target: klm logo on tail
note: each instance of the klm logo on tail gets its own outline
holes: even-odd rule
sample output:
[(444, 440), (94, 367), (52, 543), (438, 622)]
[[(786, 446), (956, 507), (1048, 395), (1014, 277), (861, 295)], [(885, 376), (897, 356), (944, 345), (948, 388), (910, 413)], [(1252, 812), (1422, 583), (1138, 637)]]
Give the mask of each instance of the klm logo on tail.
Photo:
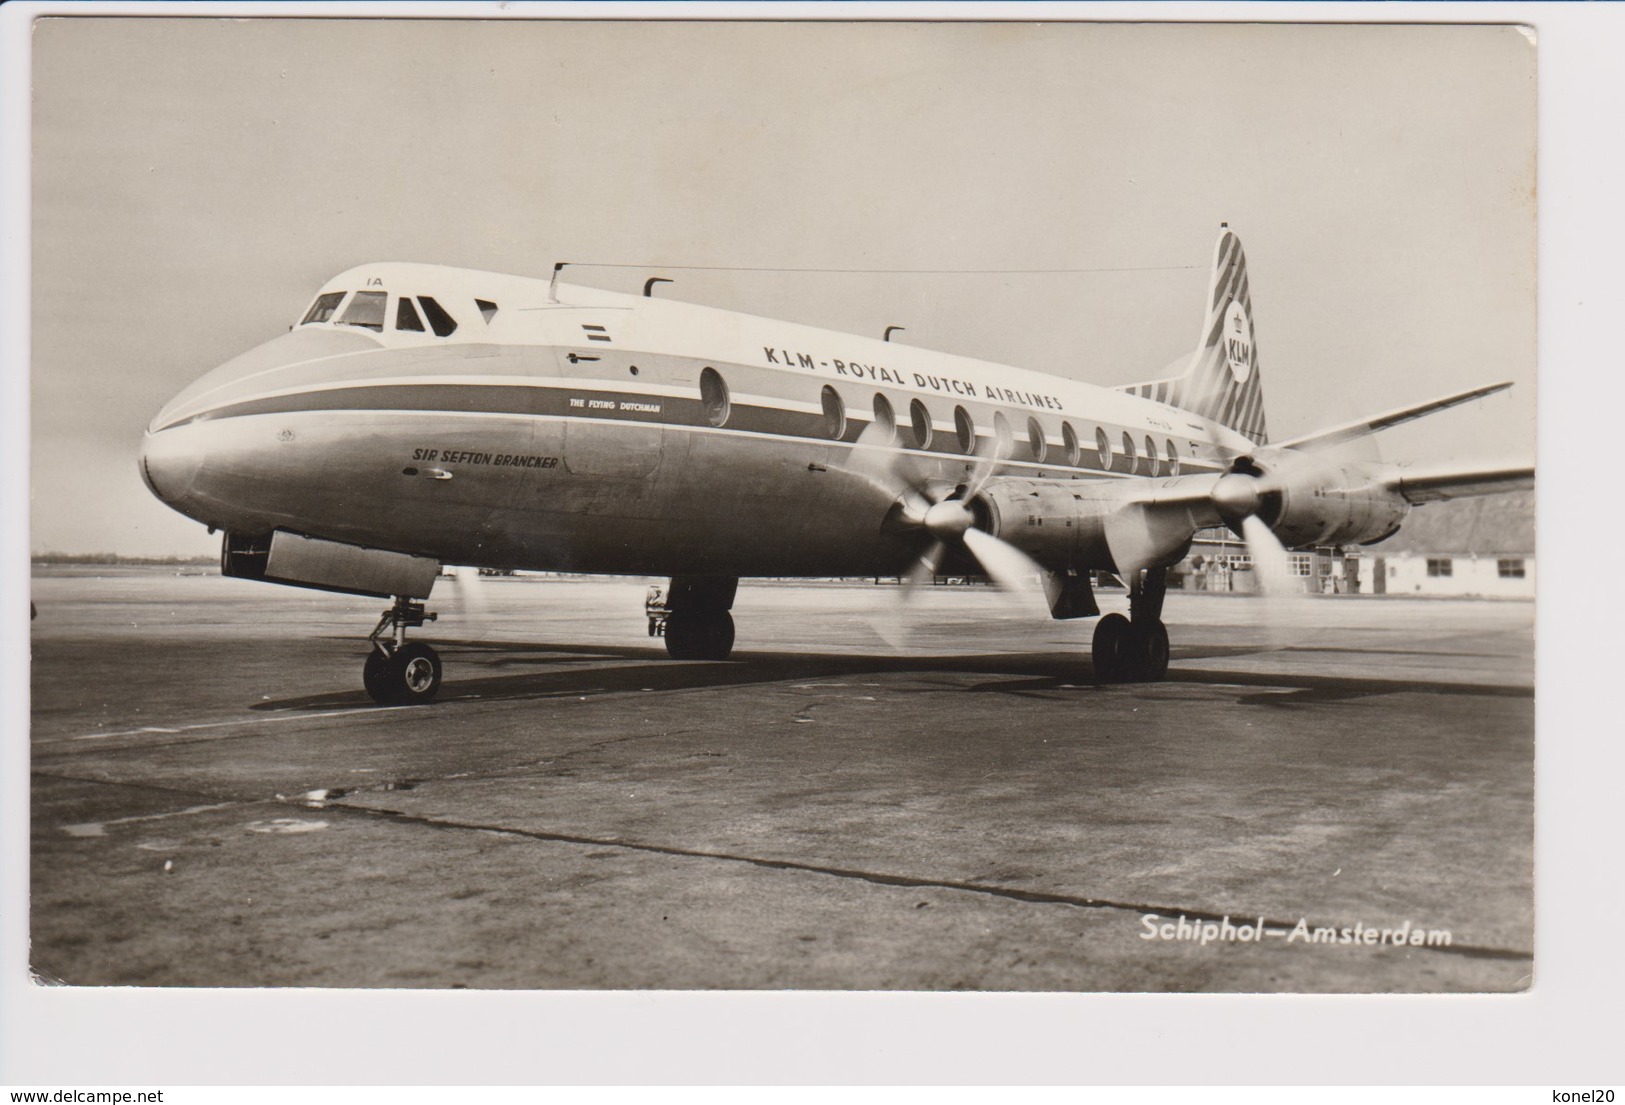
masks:
[(1228, 365), (1237, 384), (1245, 384), (1253, 371), (1252, 329), (1247, 311), (1240, 302), (1232, 302), (1227, 311), (1225, 345)]
[(1226, 227), (1221, 232), (1215, 252), (1206, 311), (1198, 344), (1183, 375), (1122, 388), (1127, 392), (1183, 409), (1236, 430), (1258, 444), (1268, 442), (1245, 257), (1238, 237)]

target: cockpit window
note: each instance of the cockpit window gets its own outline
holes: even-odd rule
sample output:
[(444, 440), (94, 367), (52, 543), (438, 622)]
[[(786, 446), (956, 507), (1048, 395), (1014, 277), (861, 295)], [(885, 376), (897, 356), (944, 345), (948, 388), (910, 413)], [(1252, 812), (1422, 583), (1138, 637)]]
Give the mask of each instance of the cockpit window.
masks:
[(433, 298), (426, 296), (419, 296), (418, 300), (431, 327), (436, 335), (442, 337), (448, 336), (456, 330), (457, 323)]
[(346, 292), (335, 292), (323, 293), (317, 297), (301, 321), (300, 325), (328, 322), (344, 297)]
[(482, 299), (476, 299), (475, 302), (481, 313), (485, 321), (488, 325), (498, 310), (498, 305), (494, 302)]
[(423, 332), (425, 328), (410, 298), (403, 296), (398, 301), (395, 329), (399, 331)]
[(338, 320), (339, 324), (352, 325), (380, 332), (384, 327), (387, 293), (380, 291), (358, 291)]

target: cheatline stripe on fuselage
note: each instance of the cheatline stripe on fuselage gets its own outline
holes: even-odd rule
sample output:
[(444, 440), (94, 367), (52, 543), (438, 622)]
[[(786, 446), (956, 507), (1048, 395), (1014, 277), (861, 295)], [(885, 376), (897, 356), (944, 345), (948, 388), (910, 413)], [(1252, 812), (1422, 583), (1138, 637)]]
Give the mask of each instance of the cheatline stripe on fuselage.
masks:
[[(491, 375), (444, 374), (440, 375), (404, 375), (388, 377), (358, 378), (304, 384), (258, 392), (211, 406), (191, 404), (187, 412), (174, 417), (158, 429), (162, 430), (196, 420), (215, 417), (221, 412), (249, 403), (292, 396), (369, 387), (423, 386), (430, 385), (479, 387), (498, 386), (548, 388), (578, 392), (584, 390), (627, 394), (647, 402), (649, 397), (684, 399), (692, 397), (694, 388), (686, 385), (587, 377), (544, 380), (522, 375)], [(822, 405), (791, 399), (767, 399), (760, 396), (739, 395), (741, 401), (755, 400), (765, 405), (771, 402), (789, 409), (808, 412), (822, 412)]]
[[(669, 418), (640, 417), (661, 414), (668, 403), (690, 415), (682, 421), (706, 422), (702, 403), (686, 385), (588, 377), (539, 379), (527, 376), (454, 374), (401, 376), (321, 382), (262, 392), (173, 417), (154, 430), (159, 432), (193, 422), (264, 411), (314, 410), (325, 398), (337, 401), (337, 409), (380, 409), (380, 401), (372, 397), (358, 401), (360, 393), (392, 394), (410, 391), (415, 397), (396, 409), (426, 409), (422, 396), (433, 393), (446, 403), (445, 409), (469, 412), (483, 409), (484, 397), (506, 394), (510, 402), (495, 413), (543, 415), (579, 411), (583, 402), (596, 402), (593, 412), (621, 420), (671, 422)], [(751, 427), (826, 438), (824, 405), (785, 397), (735, 393), (732, 404), (754, 410), (753, 422), (779, 417), (780, 427), (759, 425)], [(1095, 418), (1066, 418), (1062, 425), (1077, 421), (1109, 429), (1159, 436), (1151, 426), (1120, 424)], [(932, 418), (933, 433), (955, 434), (957, 424)], [(1045, 428), (1046, 445), (1064, 448), (1064, 436)], [(853, 412), (848, 423), (866, 424), (869, 420)], [(853, 441), (855, 431), (842, 436)], [(566, 393), (562, 407), (558, 394)], [(609, 394), (628, 398), (608, 399)]]
[[(572, 392), (571, 398), (588, 398), (583, 392), (612, 393), (632, 396), (632, 402), (693, 402), (693, 387), (688, 385), (585, 377), (542, 381), (531, 377), (508, 375), (418, 375), (323, 382), (260, 392), (227, 403), (192, 410), (157, 427), (159, 431), (195, 421), (208, 420), (241, 412), (246, 406), (270, 400), (363, 388), (444, 386), (449, 387), (516, 387), (543, 388)], [(733, 404), (816, 416), (821, 423), (825, 416), (823, 404), (784, 397), (735, 392), (732, 398)], [(932, 434), (957, 434), (958, 423), (950, 418), (931, 417)], [(1046, 445), (1065, 448), (1065, 440), (1062, 433), (1045, 431)], [(1103, 423), (1098, 419), (1081, 419), (1086, 423)]]
[[(1165, 471), (1151, 476), (1137, 469), (1145, 457), (1136, 457), (1136, 471), (1127, 472), (1067, 465), (1063, 462), (1002, 460), (996, 463), (998, 475), (1013, 475), (1005, 469), (1034, 469), (1036, 474), (1050, 473), (1057, 480), (1062, 472), (1087, 477), (1082, 483), (1096, 479), (1173, 478), (1174, 473)], [(777, 435), (775, 440), (814, 445), (847, 447), (851, 451), (863, 448), (939, 461), (956, 461), (971, 467), (981, 458), (975, 455), (936, 452), (901, 446), (859, 446), (851, 440)], [(545, 421), (602, 426), (602, 420), (580, 416), (518, 416), (501, 412), (369, 409), (365, 413), (398, 416), (447, 417), (502, 421), (522, 417), (538, 417)], [(752, 431), (708, 426), (710, 425), (658, 424), (662, 430), (700, 435), (728, 436), (761, 442), (768, 436)], [(1217, 473), (1224, 470), (1224, 464), (1182, 457), (1179, 475), (1186, 476)], [(320, 414), (352, 414), (356, 412), (340, 409), (323, 409), (306, 412)], [(436, 428), (449, 433), (443, 420)], [(1122, 454), (1114, 454), (1114, 462), (1124, 460)], [(259, 413), (237, 417), (266, 417)], [(860, 422), (860, 428), (869, 424)]]
[[(205, 404), (209, 396), (241, 386), (246, 381), (269, 375), (291, 372), (314, 364), (364, 356), (371, 356), (395, 351), (383, 346), (374, 348), (350, 351), (341, 353), (329, 353), (296, 361), (275, 364), (219, 384), (195, 395), (186, 403), (185, 407), (200, 407)], [(175, 425), (188, 419), (180, 418), (165, 425)]]
[[(872, 421), (850, 416), (845, 434), (834, 440), (815, 428), (822, 425), (822, 415), (812, 418), (769, 407), (756, 407), (734, 402), (727, 427), (705, 425), (702, 401), (688, 398), (675, 402), (689, 417), (673, 422), (643, 412), (603, 409), (590, 413), (549, 402), (550, 409), (538, 409), (538, 394), (562, 390), (532, 386), (488, 386), (470, 387), (429, 386), (332, 388), (317, 392), (295, 393), (230, 405), (183, 420), (191, 422), (292, 413), (340, 413), (362, 411), (377, 414), (419, 414), (487, 418), (533, 418), (582, 424), (622, 423), (655, 426), (666, 430), (756, 438), (770, 437), (814, 445), (853, 444)], [(1135, 457), (1135, 471), (1121, 472), (1057, 460), (1000, 460), (1000, 470), (1015, 468), (1113, 478), (1173, 476), (1165, 459), (1158, 461), (1155, 474), (1140, 470), (1146, 457)], [(956, 451), (925, 450), (894, 445), (877, 447), (926, 458), (974, 463), (976, 456)], [(1189, 475), (1220, 471), (1226, 462), (1180, 456), (1179, 474)], [(452, 404), (460, 392), (476, 392), (482, 397), (481, 402)], [(601, 397), (584, 388), (577, 388), (572, 397), (588, 400)], [(493, 401), (492, 392), (510, 393), (506, 405)], [(1112, 463), (1122, 463), (1126, 458), (1117, 452)]]
[[(694, 386), (588, 376), (539, 377), (526, 375), (453, 373), (449, 374), (416, 374), (309, 382), (255, 393), (209, 404), (200, 397), (187, 403), (154, 428), (156, 432), (199, 420), (218, 417), (259, 401), (322, 392), (341, 392), (359, 388), (377, 388), (436, 385), (478, 387), (506, 386), (578, 392), (587, 390), (679, 399), (692, 398)], [(769, 396), (735, 391), (732, 400), (823, 416), (823, 403), (780, 396)], [(1157, 427), (1141, 424), (1120, 423), (1095, 417), (1066, 415), (1063, 420), (1098, 424), (1112, 429), (1157, 433)], [(957, 423), (939, 412), (931, 417), (933, 428), (945, 432), (956, 431)], [(1057, 417), (1053, 411), (1011, 411), (1015, 417), (1030, 414)], [(1046, 440), (1055, 445), (1062, 442), (1058, 432), (1046, 432)], [(1109, 389), (1135, 393), (1134, 387)], [(318, 357), (301, 365), (324, 360)], [(1176, 411), (1187, 416), (1191, 411)]]

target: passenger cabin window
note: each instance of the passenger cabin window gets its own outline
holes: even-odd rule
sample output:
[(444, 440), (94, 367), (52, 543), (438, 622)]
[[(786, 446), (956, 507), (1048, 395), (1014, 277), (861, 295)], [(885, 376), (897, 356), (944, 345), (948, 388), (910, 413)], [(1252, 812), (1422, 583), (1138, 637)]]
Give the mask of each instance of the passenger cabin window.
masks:
[(1152, 437), (1148, 434), (1144, 440), (1146, 455), (1146, 475), (1157, 476), (1158, 456), (1156, 445)]
[(1034, 461), (1042, 462), (1046, 459), (1047, 451), (1047, 445), (1042, 427), (1036, 418), (1029, 417), (1027, 424), (1028, 446)]
[(1165, 443), (1170, 476), (1179, 476), (1181, 468), (1181, 457), (1178, 447), (1172, 439), (1168, 439)]
[(821, 403), (824, 421), (824, 432), (828, 437), (838, 440), (845, 436), (847, 422), (844, 402), (832, 386), (824, 385), (821, 392)]
[(995, 455), (1000, 458), (1008, 458), (1013, 451), (1013, 434), (1007, 420), (1002, 412), (995, 412), (994, 421)]
[(1081, 458), (1081, 448), (1077, 434), (1073, 426), (1068, 422), (1063, 422), (1062, 429), (1062, 436), (1065, 453), (1065, 462), (1068, 466), (1075, 467), (1079, 465)]
[(328, 322), (347, 293), (343, 292), (329, 292), (321, 294), (317, 297), (301, 321), (300, 325)]
[(910, 407), (911, 428), (916, 446), (921, 449), (929, 449), (931, 445), (933, 430), (930, 414), (922, 400), (916, 398), (911, 402)]
[(895, 416), (893, 408), (889, 400), (885, 395), (876, 393), (873, 403), (873, 425), (879, 427), (877, 434), (888, 444), (895, 442), (897, 433)]
[(1110, 441), (1108, 436), (1103, 428), (1097, 426), (1096, 435), (1096, 446), (1099, 465), (1102, 469), (1109, 470), (1112, 465), (1112, 453)]
[(397, 331), (423, 332), (425, 328), (418, 313), (409, 297), (401, 296), (398, 302), (395, 326)]
[(387, 293), (380, 291), (362, 291), (356, 293), (338, 320), (338, 324), (355, 326), (381, 332), (384, 327), (387, 302)]
[(970, 454), (976, 449), (976, 431), (973, 419), (966, 409), (962, 406), (955, 406), (955, 425), (960, 451), (966, 454)]
[(475, 303), (481, 313), (485, 323), (489, 324), (497, 312), (499, 306), (494, 302), (482, 299), (476, 299)]
[(1125, 431), (1122, 435), (1121, 441), (1122, 445), (1122, 453), (1125, 463), (1125, 471), (1133, 472), (1136, 465), (1136, 448), (1131, 435)]
[(438, 303), (435, 299), (428, 296), (419, 296), (418, 300), (433, 332), (440, 337), (447, 337), (456, 330), (458, 324)]
[(728, 388), (720, 374), (714, 368), (708, 367), (701, 372), (700, 385), (702, 406), (707, 423), (715, 427), (722, 427), (727, 422), (731, 409), (731, 405)]

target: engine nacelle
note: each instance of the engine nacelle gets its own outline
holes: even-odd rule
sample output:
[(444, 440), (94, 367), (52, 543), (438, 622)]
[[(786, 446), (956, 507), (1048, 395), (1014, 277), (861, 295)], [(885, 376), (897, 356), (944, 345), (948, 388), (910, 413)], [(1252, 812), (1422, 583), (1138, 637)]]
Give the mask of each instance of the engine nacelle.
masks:
[(1108, 536), (1109, 519), (1126, 511), (1141, 512), (1134, 528), (1148, 563), (1172, 564), (1183, 557), (1197, 529), (1218, 525), (1222, 521), (1208, 496), (1217, 478), (1214, 474), (1147, 481), (1065, 481), (1026, 479), (1001, 479), (987, 486), (971, 504), (978, 526), (1013, 545), (1046, 567), (1117, 570)]
[(440, 569), (440, 562), (428, 558), (307, 537), (278, 529), (267, 535), (249, 535), (227, 532), (223, 539), (221, 568), (223, 575), (343, 593), (385, 597), (399, 596), (422, 599), (429, 596)]
[[(1252, 462), (1252, 471), (1260, 473), (1259, 516), (1288, 548), (1365, 544), (1381, 540), (1397, 530), (1411, 508), (1408, 502), (1381, 479), (1377, 467), (1356, 462), (1334, 462), (1303, 453), (1292, 453), (1283, 458), (1262, 457)], [(1237, 471), (1248, 471), (1248, 462), (1238, 462)]]
[(1185, 555), (1197, 530), (1227, 524), (1240, 535), (1243, 519), (1255, 513), (1287, 548), (1373, 543), (1395, 532), (1409, 511), (1409, 503), (1386, 482), (1379, 468), (1356, 462), (1338, 462), (1295, 451), (1272, 455), (1262, 450), (1258, 456), (1240, 458), (1226, 474), (1210, 473), (1164, 479), (1085, 481), (1003, 478), (990, 482), (969, 505), (979, 527), (1011, 544), (1050, 569), (1119, 569), (1115, 556), (1126, 555), (1132, 568), (1172, 565)]

